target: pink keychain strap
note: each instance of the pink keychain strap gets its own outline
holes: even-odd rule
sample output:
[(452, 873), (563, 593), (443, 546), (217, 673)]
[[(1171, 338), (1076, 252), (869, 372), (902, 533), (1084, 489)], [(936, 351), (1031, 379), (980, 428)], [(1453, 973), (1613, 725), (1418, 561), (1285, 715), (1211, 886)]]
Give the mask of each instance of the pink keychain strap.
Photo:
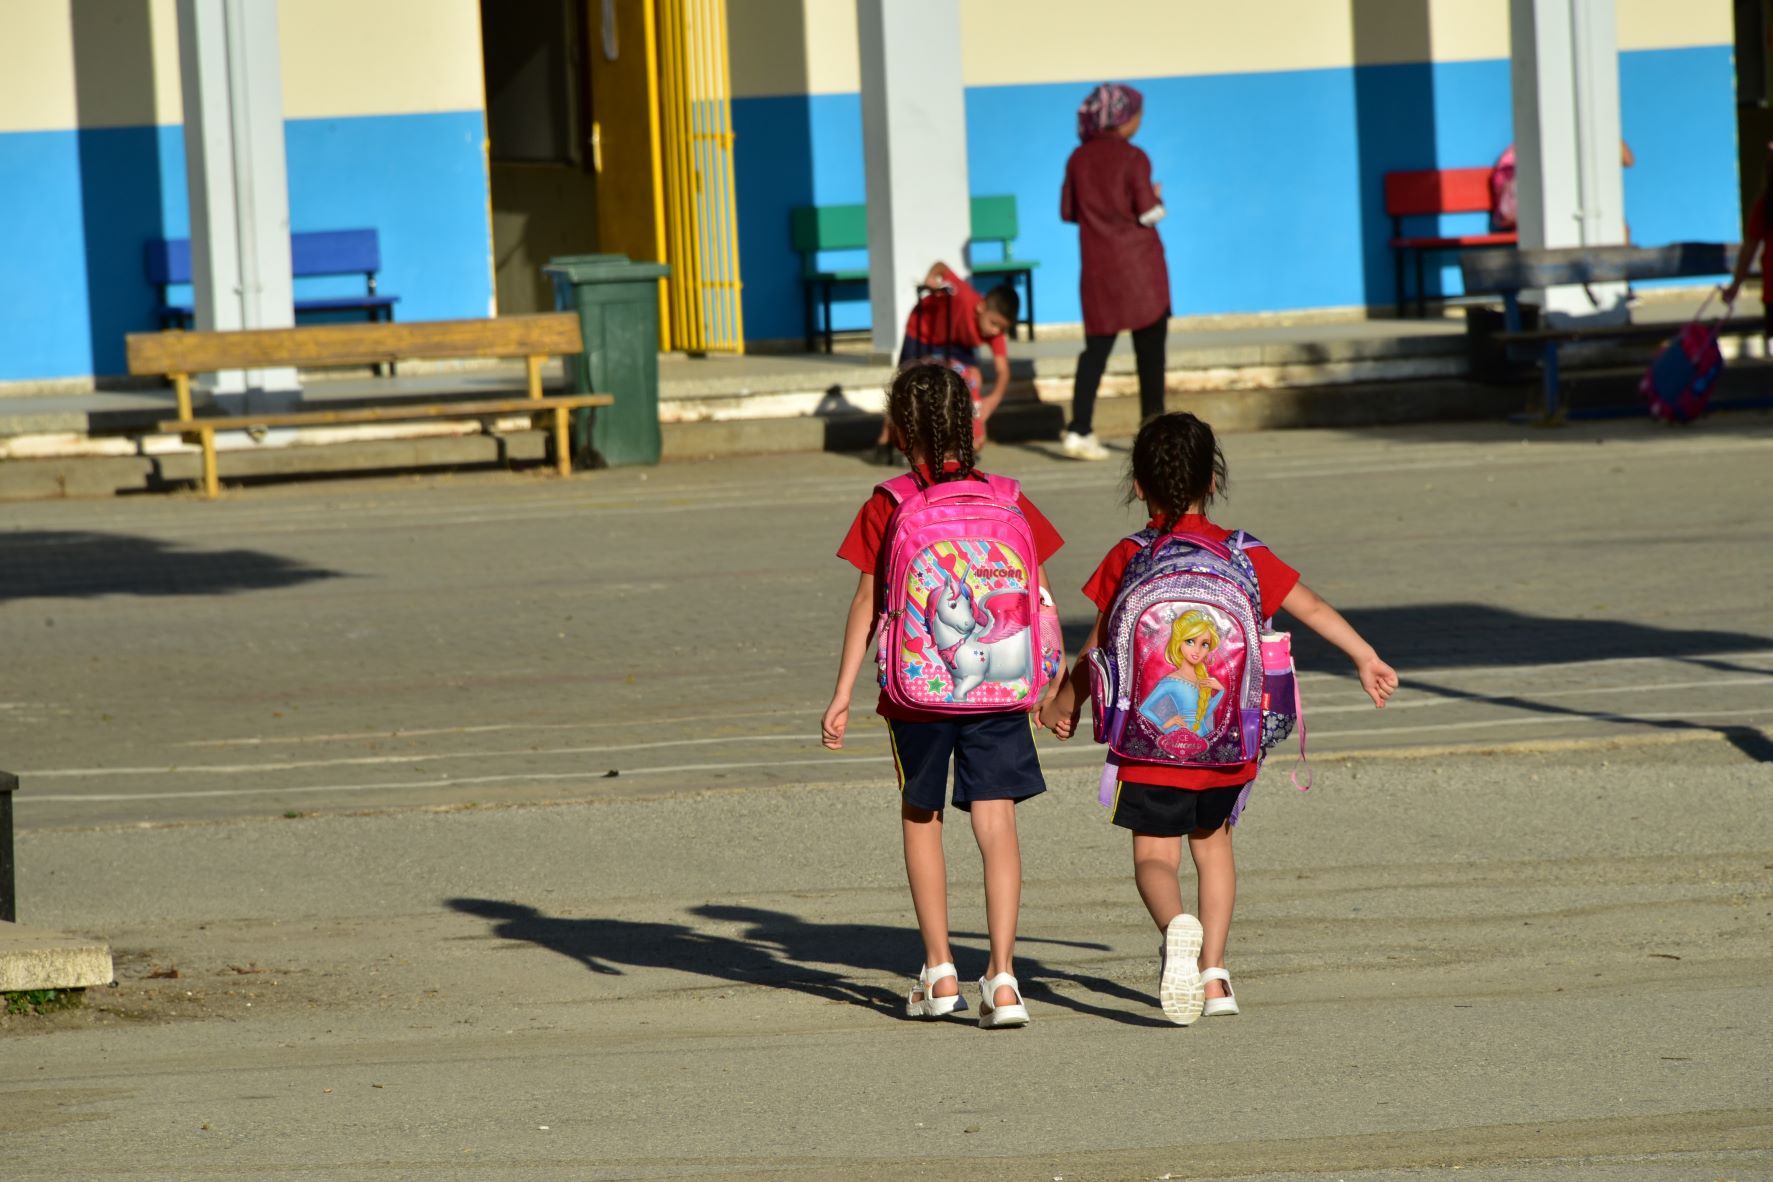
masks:
[[(1294, 787), (1300, 791), (1308, 791), (1314, 783), (1314, 775), (1306, 756), (1306, 727), (1298, 676), (1295, 670), (1294, 680), (1295, 710), (1299, 734), (1299, 756), (1294, 768), (1290, 774), (1290, 780)], [(1300, 783), (1300, 773), (1302, 769), (1305, 774), (1304, 782)]]

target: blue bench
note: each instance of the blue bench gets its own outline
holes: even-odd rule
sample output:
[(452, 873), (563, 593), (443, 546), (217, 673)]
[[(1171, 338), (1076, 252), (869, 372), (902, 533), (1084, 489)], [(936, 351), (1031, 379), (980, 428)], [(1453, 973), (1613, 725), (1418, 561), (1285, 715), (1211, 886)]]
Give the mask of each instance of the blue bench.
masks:
[[(294, 302), (295, 314), (361, 311), (369, 322), (393, 321), (394, 305), (400, 297), (377, 292), (377, 274), (381, 268), (378, 232), (372, 228), (292, 233), (291, 239), (292, 275), (297, 279), (363, 274), (366, 284), (365, 295), (298, 297)], [(190, 302), (173, 302), (169, 289), (192, 282), (190, 239), (154, 239), (145, 243), (145, 264), (148, 282), (161, 290), (157, 311), (162, 329), (193, 327), (195, 309)]]
[[(1633, 341), (1661, 345), (1679, 330), (1680, 325), (1654, 322), (1528, 328), (1522, 313), (1522, 293), (1551, 287), (1651, 280), (1713, 278), (1730, 273), (1735, 266), (1739, 243), (1679, 242), (1656, 247), (1618, 245), (1464, 252), (1459, 256), (1466, 293), (1502, 297), (1505, 329), (1494, 338), (1514, 359), (1539, 361), (1542, 373), (1542, 404), (1534, 419), (1556, 423), (1571, 417), (1609, 417), (1621, 413), (1643, 413), (1642, 405), (1571, 412), (1562, 405), (1560, 352), (1565, 346), (1604, 341)], [(1728, 316), (1717, 323), (1721, 333), (1754, 333), (1763, 330), (1762, 316)], [(1714, 401), (1713, 407), (1766, 406), (1768, 399)]]

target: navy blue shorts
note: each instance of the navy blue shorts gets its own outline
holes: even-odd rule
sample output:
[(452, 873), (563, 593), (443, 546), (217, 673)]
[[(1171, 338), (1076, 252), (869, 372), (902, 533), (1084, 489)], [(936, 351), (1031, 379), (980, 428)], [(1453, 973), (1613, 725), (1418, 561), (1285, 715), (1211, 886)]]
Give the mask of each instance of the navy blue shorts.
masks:
[(976, 347), (948, 344), (932, 345), (914, 339), (908, 336), (903, 343), (899, 361), (901, 366), (917, 361), (945, 362), (956, 361), (968, 366), (978, 367), (978, 352)]
[(942, 811), (948, 795), (949, 766), (953, 766), (952, 804), (966, 812), (975, 801), (1005, 799), (1017, 801), (1044, 792), (1046, 787), (1035, 746), (1032, 714), (1021, 711), (955, 717), (936, 721), (887, 720), (894, 759), (904, 803), (929, 811)]

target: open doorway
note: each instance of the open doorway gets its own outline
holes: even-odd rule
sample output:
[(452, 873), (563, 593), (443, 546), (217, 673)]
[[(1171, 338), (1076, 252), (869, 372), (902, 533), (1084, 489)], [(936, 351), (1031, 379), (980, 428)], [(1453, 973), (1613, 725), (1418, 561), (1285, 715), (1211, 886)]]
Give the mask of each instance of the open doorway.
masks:
[(585, 130), (590, 122), (590, 92), (585, 66), (583, 22), (578, 0), (481, 0), (496, 301), (501, 315), (549, 310), (554, 300), (540, 268), (551, 256), (597, 251), (597, 181), (587, 154)]
[(1755, 199), (1767, 167), (1768, 146), (1773, 137), (1773, 72), (1770, 68), (1770, 41), (1773, 37), (1773, 0), (1736, 0), (1734, 7), (1738, 146), (1742, 217), (1746, 225), (1748, 211)]
[(664, 238), (657, 211), (661, 207), (656, 47), (651, 0), (481, 0), (496, 294), (501, 314), (550, 310), (553, 294), (540, 269), (548, 259), (562, 254), (608, 252), (648, 261), (664, 261)]

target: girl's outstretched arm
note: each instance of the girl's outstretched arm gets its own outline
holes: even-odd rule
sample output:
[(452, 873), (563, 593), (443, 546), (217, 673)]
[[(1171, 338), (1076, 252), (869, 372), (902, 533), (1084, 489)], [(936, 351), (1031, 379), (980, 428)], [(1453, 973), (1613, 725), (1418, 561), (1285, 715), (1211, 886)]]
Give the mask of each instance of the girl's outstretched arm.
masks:
[(1383, 708), (1388, 698), (1397, 690), (1399, 682), (1397, 675), (1335, 608), (1300, 581), (1283, 601), (1280, 608), (1348, 656), (1355, 666), (1362, 686), (1378, 708)]
[(874, 630), (874, 574), (864, 572), (859, 575), (857, 588), (847, 615), (839, 666), (833, 697), (822, 718), (822, 743), (829, 749), (840, 749), (847, 724), (852, 691)]

